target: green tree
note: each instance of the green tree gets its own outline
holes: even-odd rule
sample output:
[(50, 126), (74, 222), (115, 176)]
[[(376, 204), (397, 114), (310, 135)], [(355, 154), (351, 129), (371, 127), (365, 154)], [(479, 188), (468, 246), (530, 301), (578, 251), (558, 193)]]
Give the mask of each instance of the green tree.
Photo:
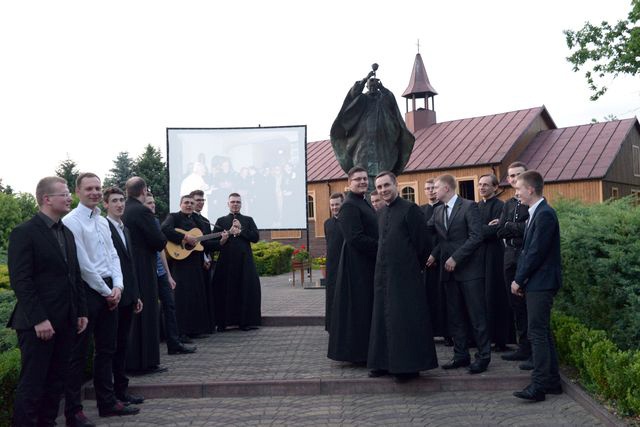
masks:
[(162, 220), (168, 213), (168, 179), (167, 166), (162, 157), (160, 149), (148, 144), (145, 148), (144, 152), (136, 159), (133, 169), (134, 175), (142, 177), (146, 182), (150, 190), (154, 195), (156, 202), (156, 210), (158, 217)]
[(22, 214), (18, 200), (12, 195), (0, 193), (0, 250), (6, 250), (8, 245), (8, 238), (10, 233), (14, 227), (22, 222)]
[(110, 175), (107, 176), (104, 183), (104, 188), (114, 186), (124, 189), (127, 179), (133, 176), (134, 162), (127, 151), (119, 153), (114, 161), (113, 160), (114, 166), (110, 170)]
[(63, 178), (67, 181), (68, 187), (71, 193), (75, 193), (75, 181), (79, 174), (76, 162), (71, 159), (68, 156), (67, 159), (60, 162), (59, 166), (55, 171), (56, 175)]
[(2, 182), (2, 178), (0, 178), (0, 193), (9, 194), (9, 195), (13, 194), (13, 190), (11, 186), (9, 185), (4, 185)]
[(637, 24), (640, 19), (640, 0), (631, 0), (632, 8), (626, 20), (620, 20), (614, 26), (605, 21), (598, 25), (594, 25), (588, 22), (579, 31), (565, 30), (566, 42), (572, 53), (567, 59), (573, 66), (575, 73), (583, 67), (587, 69), (585, 76), (590, 89), (594, 92), (590, 99), (595, 101), (607, 91), (607, 87), (595, 80), (601, 79), (606, 75), (612, 75), (615, 79), (620, 73), (634, 76), (640, 72), (640, 28)]

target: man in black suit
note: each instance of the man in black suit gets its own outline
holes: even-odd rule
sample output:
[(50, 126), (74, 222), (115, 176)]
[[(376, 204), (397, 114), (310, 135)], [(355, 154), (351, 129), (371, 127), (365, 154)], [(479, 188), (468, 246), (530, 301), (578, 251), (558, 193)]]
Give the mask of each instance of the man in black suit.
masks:
[(141, 404), (145, 399), (141, 396), (136, 396), (128, 393), (129, 380), (126, 375), (126, 355), (131, 329), (133, 315), (142, 312), (143, 304), (139, 296), (139, 290), (133, 264), (133, 254), (131, 250), (131, 238), (128, 230), (122, 222), (125, 204), (125, 196), (123, 191), (116, 187), (110, 187), (103, 192), (103, 205), (107, 212), (107, 218), (113, 243), (119, 258), (123, 278), (124, 288), (118, 308), (118, 323), (116, 347), (116, 351), (113, 357), (113, 366), (114, 388), (116, 396), (121, 402), (129, 404)]
[(36, 189), (36, 198), (40, 211), (28, 221), (16, 227), (9, 236), (8, 263), (10, 283), (15, 293), (17, 302), (7, 326), (16, 329), (21, 356), (21, 371), (13, 411), (13, 426), (34, 426), (55, 425), (66, 376), (68, 372), (70, 352), (75, 335), (83, 332), (87, 325), (87, 307), (73, 235), (61, 222), (61, 217), (69, 212), (72, 200), (65, 180), (58, 177), (47, 177), (40, 180)]
[(550, 326), (550, 319), (553, 299), (562, 284), (559, 222), (555, 210), (549, 206), (543, 196), (544, 178), (536, 171), (526, 171), (517, 178), (516, 192), (523, 204), (529, 205), (529, 220), (525, 230), (523, 246), (518, 263), (515, 278), (511, 285), (511, 292), (521, 297), (526, 295), (528, 319), (528, 334), (531, 345), (534, 366), (531, 384), (521, 391), (513, 393), (516, 397), (534, 401), (544, 401), (546, 394), (562, 394), (559, 372), (557, 354)]
[[(453, 175), (440, 175), (435, 182), (437, 197), (443, 204), (435, 209), (433, 215), (428, 224), (428, 228), (436, 230), (438, 242), (427, 262), (428, 267), (437, 261), (441, 267), (440, 280), (445, 282), (449, 326), (454, 342), (454, 355), (452, 361), (442, 366), (443, 370), (469, 366), (469, 372), (473, 374), (484, 372), (490, 363), (491, 355), (490, 342), (487, 327), (487, 317), (485, 300), (484, 269), (484, 254), (482, 246), (482, 236), (479, 210), (475, 202), (461, 198), (455, 193), (457, 185)], [(478, 350), (475, 361), (471, 364), (468, 345), (469, 333), (466, 319), (467, 315), (470, 321)]]
[(326, 274), (325, 287), (326, 291), (325, 302), (325, 330), (329, 332), (329, 326), (331, 318), (331, 312), (340, 257), (344, 240), (342, 233), (338, 225), (337, 216), (344, 200), (344, 194), (339, 192), (331, 194), (330, 199), (330, 207), (331, 217), (324, 222), (324, 229), (326, 244)]
[(145, 305), (144, 310), (134, 318), (130, 347), (127, 354), (127, 370), (142, 373), (155, 373), (167, 370), (159, 365), (160, 360), (159, 347), (159, 322), (158, 285), (156, 271), (156, 262), (157, 252), (163, 250), (166, 244), (166, 238), (157, 225), (153, 213), (144, 204), (148, 187), (141, 177), (133, 177), (128, 180), (126, 184), (127, 199), (124, 214), (122, 218), (123, 222), (130, 232), (132, 252), (135, 254), (134, 265), (140, 292), (140, 297)]

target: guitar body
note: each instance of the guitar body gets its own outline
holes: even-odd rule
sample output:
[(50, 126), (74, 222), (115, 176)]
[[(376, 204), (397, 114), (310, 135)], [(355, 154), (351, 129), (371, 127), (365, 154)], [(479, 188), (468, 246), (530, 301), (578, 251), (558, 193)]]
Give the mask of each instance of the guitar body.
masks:
[[(178, 244), (168, 241), (166, 245), (165, 249), (168, 255), (173, 259), (177, 260), (181, 260), (187, 258), (194, 250), (198, 251), (202, 251), (205, 249), (199, 241), (195, 246), (187, 245), (183, 243)], [(176, 228), (174, 230), (183, 234), (189, 235), (195, 238), (202, 237), (203, 235), (202, 231), (198, 228), (194, 228), (188, 231), (182, 229)]]

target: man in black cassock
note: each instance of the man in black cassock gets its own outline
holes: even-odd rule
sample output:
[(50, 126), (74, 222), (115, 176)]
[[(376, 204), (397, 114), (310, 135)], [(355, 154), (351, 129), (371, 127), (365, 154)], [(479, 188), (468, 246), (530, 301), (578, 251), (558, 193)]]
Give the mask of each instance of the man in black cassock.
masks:
[(251, 244), (259, 241), (259, 233), (253, 218), (241, 214), (241, 196), (237, 193), (231, 193), (228, 198), (229, 214), (218, 219), (215, 224), (215, 230), (228, 230), (229, 236), (225, 243), (221, 243), (220, 255), (214, 272), (213, 283), (216, 323), (218, 332), (225, 332), (227, 326), (238, 325), (241, 330), (250, 330), (261, 324), (261, 296), (260, 281), (253, 258)]
[(419, 371), (432, 369), (438, 366), (426, 295), (421, 272), (431, 251), (423, 213), (417, 205), (398, 196), (397, 181), (393, 172), (382, 172), (376, 179), (376, 188), (386, 204), (378, 213), (379, 239), (375, 271), (374, 292), (374, 299), (367, 367), (371, 370), (369, 376), (375, 377), (389, 373), (394, 374), (399, 382), (419, 376)]
[(159, 347), (160, 343), (159, 326), (158, 285), (156, 271), (156, 262), (157, 252), (163, 250), (166, 244), (166, 238), (157, 226), (152, 212), (144, 205), (147, 191), (146, 181), (139, 177), (133, 177), (128, 180), (126, 184), (127, 199), (124, 214), (122, 218), (124, 225), (130, 230), (132, 251), (134, 255), (134, 264), (140, 292), (140, 298), (144, 304), (144, 310), (138, 315), (134, 317), (130, 344), (127, 354), (126, 366), (128, 371), (134, 371), (140, 373), (150, 373), (166, 371), (166, 368), (158, 366), (160, 362)]
[[(445, 345), (449, 346), (454, 345), (448, 329), (446, 305), (446, 296), (443, 282), (440, 279), (439, 269), (437, 265), (432, 265), (424, 270), (424, 275), (427, 297), (434, 336), (440, 336), (445, 338)], [(424, 191), (429, 202), (421, 207), (426, 223), (431, 219), (434, 209), (442, 204), (437, 198), (435, 191), (435, 179), (429, 179), (425, 182)], [(427, 233), (431, 248), (435, 246), (437, 241), (437, 235), (432, 230), (428, 230)]]
[(493, 351), (502, 352), (509, 350), (507, 344), (513, 341), (513, 329), (510, 321), (512, 317), (508, 301), (508, 295), (505, 291), (503, 272), (504, 244), (497, 236), (499, 219), (503, 208), (504, 203), (496, 197), (499, 182), (496, 176), (492, 174), (486, 174), (479, 177), (478, 188), (482, 200), (478, 204), (481, 219), (483, 244), (485, 253), (485, 291), (487, 306), (487, 327), (490, 339), (494, 344)]
[(345, 200), (338, 214), (338, 223), (344, 238), (344, 244), (341, 252), (333, 301), (329, 334), (328, 357), (333, 360), (364, 364), (367, 360), (373, 299), (373, 280), (378, 242), (377, 216), (374, 210), (365, 197), (368, 186), (367, 171), (359, 167), (353, 167), (348, 174), (350, 192), (346, 194)]
[(331, 217), (324, 222), (324, 229), (326, 244), (326, 273), (325, 288), (326, 292), (325, 299), (325, 330), (329, 332), (329, 326), (331, 315), (331, 308), (333, 301), (336, 279), (340, 256), (344, 240), (342, 233), (338, 225), (337, 218), (340, 209), (344, 200), (344, 193), (333, 193), (330, 198), (330, 205)]
[[(191, 338), (196, 338), (210, 331), (210, 325), (205, 286), (202, 270), (204, 259), (203, 252), (194, 250), (183, 260), (170, 260), (170, 267), (172, 276), (176, 282), (175, 297), (176, 316), (180, 335), (185, 335)], [(188, 247), (194, 247), (197, 243), (196, 238), (175, 230), (177, 229), (188, 231), (200, 227), (193, 217), (194, 199), (189, 195), (185, 195), (181, 197), (179, 212), (169, 214), (162, 225), (162, 230), (169, 241), (178, 244), (184, 243)], [(211, 250), (214, 244), (212, 240), (200, 242), (207, 250)]]

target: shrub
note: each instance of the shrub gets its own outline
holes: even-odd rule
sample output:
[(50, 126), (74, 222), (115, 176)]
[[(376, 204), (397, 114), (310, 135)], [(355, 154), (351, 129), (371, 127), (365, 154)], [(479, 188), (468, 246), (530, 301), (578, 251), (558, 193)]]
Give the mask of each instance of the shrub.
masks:
[(0, 403), (0, 425), (10, 425), (12, 416), (14, 399), (20, 371), (20, 350), (14, 349), (0, 354)]
[(10, 289), (10, 284), (9, 277), (8, 268), (6, 264), (0, 264), (0, 290), (5, 289)]
[(267, 242), (261, 241), (252, 245), (252, 249), (258, 275), (278, 275), (290, 271), (291, 267), (291, 256), (294, 250), (292, 246), (286, 245), (276, 242)]
[(640, 413), (640, 351), (636, 350), (622, 351), (609, 339), (603, 331), (590, 329), (582, 324), (575, 318), (560, 314), (554, 311), (552, 318), (552, 326), (556, 340), (559, 357), (561, 361), (577, 368), (580, 380), (584, 387), (612, 402), (624, 415), (636, 415)]
[(556, 299), (556, 307), (562, 312), (575, 317), (590, 328), (607, 331), (608, 337), (621, 349), (639, 348), (640, 342), (640, 240), (632, 237), (640, 235), (640, 209), (636, 207), (631, 199), (623, 199), (596, 205), (586, 205), (580, 202), (563, 200), (555, 204), (560, 221), (563, 270), (563, 286)]

